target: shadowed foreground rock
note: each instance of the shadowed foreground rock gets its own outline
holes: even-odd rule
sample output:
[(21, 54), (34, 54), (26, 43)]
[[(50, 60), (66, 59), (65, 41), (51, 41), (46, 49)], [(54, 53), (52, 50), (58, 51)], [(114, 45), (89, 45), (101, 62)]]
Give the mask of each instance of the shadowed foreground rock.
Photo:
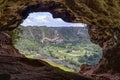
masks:
[(1, 31), (0, 34), (0, 55), (13, 56), (19, 57), (23, 57), (23, 55), (19, 53), (19, 52), (13, 45), (11, 36), (8, 34), (8, 31)]
[(40, 60), (30, 59), (17, 57), (7, 56), (0, 56), (0, 80), (92, 80), (92, 79), (84, 77), (84, 76), (79, 75), (75, 73), (67, 72), (63, 71), (58, 68), (53, 67), (44, 62)]

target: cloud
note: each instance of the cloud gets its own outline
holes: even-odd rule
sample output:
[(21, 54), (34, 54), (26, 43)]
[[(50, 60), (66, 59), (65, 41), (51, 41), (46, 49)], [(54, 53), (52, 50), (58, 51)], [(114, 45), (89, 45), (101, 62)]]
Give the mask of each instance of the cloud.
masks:
[(42, 26), (55, 27), (64, 27), (62, 26), (68, 27), (72, 26), (73, 27), (84, 27), (85, 25), (86, 24), (78, 23), (69, 23), (65, 22), (60, 18), (53, 18), (51, 13), (47, 12), (38, 12), (36, 13), (30, 13), (28, 17), (25, 19), (21, 25), (26, 26)]

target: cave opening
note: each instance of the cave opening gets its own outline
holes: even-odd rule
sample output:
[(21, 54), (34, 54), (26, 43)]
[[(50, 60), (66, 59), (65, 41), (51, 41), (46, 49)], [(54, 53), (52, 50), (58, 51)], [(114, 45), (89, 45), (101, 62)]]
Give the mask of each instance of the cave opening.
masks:
[[(79, 72), (82, 74), (89, 77), (94, 77), (95, 80), (99, 78), (101, 80), (108, 79), (106, 80), (113, 78), (111, 79), (117, 80), (119, 79), (120, 67), (119, 69), (120, 63), (119, 64), (120, 58), (119, 60), (120, 54), (119, 55), (120, 50), (120, 36), (119, 38), (120, 30), (119, 26), (120, 24), (120, 15), (119, 17), (120, 11), (120, 6), (120, 2), (117, 0), (110, 0), (112, 1), (106, 0), (101, 0), (103, 1), (97, 0), (26, 0), (22, 1), (18, 0), (2, 0), (0, 3), (1, 10), (0, 11), (0, 33), (1, 31), (0, 38), (0, 54), (3, 55), (8, 55), (3, 58), (3, 56), (0, 56), (1, 66), (0, 72), (3, 73), (8, 71), (12, 77), (13, 78), (18, 79), (18, 76), (16, 78), (16, 74), (17, 76), (19, 72), (21, 74), (24, 76), (24, 80), (29, 80), (30, 78), (33, 80), (36, 76), (37, 75), (30, 74), (28, 77), (27, 74), (36, 72), (36, 67), (31, 68), (32, 67), (31, 65), (27, 64), (28, 67), (24, 66), (21, 66), (21, 62), (23, 65), (24, 63), (20, 61), (25, 57), (21, 55), (18, 50), (14, 47), (12, 43), (14, 38), (10, 37), (8, 32), (11, 31), (19, 26), (26, 17), (27, 19), (28, 14), (32, 12), (42, 12), (46, 11), (52, 13), (54, 18), (61, 18), (65, 21), (70, 22), (81, 22), (85, 23), (89, 25), (88, 29), (91, 41), (96, 44), (100, 45), (103, 51), (103, 56), (99, 63), (94, 67), (91, 69), (85, 71)], [(54, 80), (51, 76), (55, 73), (51, 74), (51, 70), (49, 70), (50, 72), (46, 75), (50, 75), (49, 79), (46, 80)], [(63, 74), (56, 74), (55, 76), (60, 75), (57, 77), (63, 77)], [(74, 77), (69, 75), (68, 75), (67, 79), (60, 79), (63, 80), (68, 80), (68, 76), (69, 77)], [(29, 73), (23, 75), (24, 71), (29, 72)], [(25, 58), (29, 61), (29, 60), (33, 60), (35, 59), (31, 59)], [(41, 76), (42, 72), (38, 70), (41, 74), (39, 75), (38, 76)], [(21, 57), (17, 59), (12, 57)], [(9, 55), (9, 59), (5, 57)], [(61, 78), (56, 78), (55, 80), (58, 80)], [(43, 68), (43, 72), (46, 74), (44, 69)], [(48, 70), (48, 65), (46, 70), (47, 72)], [(77, 79), (75, 75), (75, 80), (79, 80)], [(19, 75), (20, 79), (22, 75)], [(30, 73), (29, 71), (29, 66), (30, 67)], [(15, 66), (19, 64), (20, 66)], [(89, 72), (91, 73), (89, 75), (88, 71)], [(72, 79), (74, 78), (70, 78), (69, 80)], [(63, 78), (66, 78), (66, 74), (65, 77)], [(6, 65), (7, 63), (8, 67)], [(58, 72), (59, 71), (55, 72), (58, 73)], [(2, 76), (1, 73), (0, 76)], [(51, 65), (50, 68), (52, 67)]]
[(27, 57), (30, 58), (35, 59), (39, 59), (44, 61), (47, 62), (53, 66), (58, 67), (66, 71), (74, 72), (78, 72), (82, 64), (88, 64), (93, 66), (101, 59), (102, 55), (102, 49), (97, 45), (93, 44), (90, 40), (89, 34), (88, 32), (87, 25), (82, 23), (69, 23), (64, 21), (60, 18), (53, 18), (52, 14), (48, 12), (32, 12), (34, 13), (29, 13), (28, 17), (25, 19), (15, 31), (18, 29), (18, 33), (20, 31), (19, 37), (20, 38), (15, 41), (15, 47), (23, 54)]

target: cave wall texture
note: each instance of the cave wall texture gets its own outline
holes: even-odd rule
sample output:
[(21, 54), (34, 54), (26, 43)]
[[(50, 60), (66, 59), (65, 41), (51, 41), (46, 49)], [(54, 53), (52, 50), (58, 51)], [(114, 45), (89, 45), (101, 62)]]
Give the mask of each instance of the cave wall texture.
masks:
[(8, 31), (12, 30), (18, 26), (28, 15), (31, 12), (51, 12), (55, 18), (58, 17), (68, 22), (80, 22), (88, 24), (89, 33), (91, 38), (91, 41), (99, 45), (103, 48), (103, 57), (100, 61), (95, 67), (95, 69), (94, 73), (106, 73), (111, 71), (112, 72), (120, 72), (120, 30), (120, 0), (0, 0), (0, 31)]

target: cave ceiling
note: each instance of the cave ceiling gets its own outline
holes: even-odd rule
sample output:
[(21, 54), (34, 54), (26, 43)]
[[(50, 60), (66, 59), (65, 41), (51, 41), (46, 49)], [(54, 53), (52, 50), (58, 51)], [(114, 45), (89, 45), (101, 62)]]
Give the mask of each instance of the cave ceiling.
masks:
[(99, 27), (110, 28), (115, 28), (120, 26), (120, 0), (0, 0), (0, 30), (11, 30), (15, 28), (27, 17), (30, 12), (50, 12), (52, 13), (54, 17), (58, 17), (63, 19), (64, 20), (68, 22), (80, 22), (85, 23), (89, 25), (95, 25)]

